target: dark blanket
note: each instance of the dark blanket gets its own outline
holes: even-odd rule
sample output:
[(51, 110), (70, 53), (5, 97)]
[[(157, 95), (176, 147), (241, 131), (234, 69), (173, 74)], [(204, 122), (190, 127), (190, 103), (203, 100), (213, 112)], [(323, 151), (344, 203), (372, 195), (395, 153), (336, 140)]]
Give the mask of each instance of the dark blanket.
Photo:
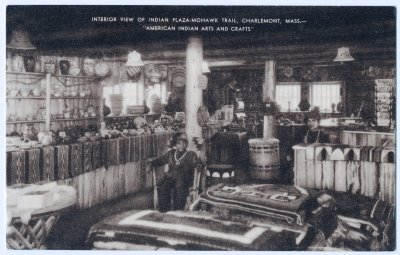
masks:
[(124, 245), (120, 244), (131, 244), (130, 249), (135, 245), (148, 249), (168, 248), (179, 250), (292, 250), (296, 247), (295, 243), (299, 233), (294, 232), (276, 227), (270, 227), (252, 226), (236, 222), (226, 221), (216, 219), (208, 214), (204, 214), (197, 212), (190, 212), (176, 211), (165, 213), (150, 210), (144, 211), (137, 211), (133, 210), (109, 217), (92, 227), (89, 232), (88, 241), (94, 248), (119, 249), (123, 249)]
[(313, 226), (318, 229), (324, 238), (320, 238), (313, 243), (309, 248), (313, 250), (320, 250), (335, 249), (360, 251), (381, 250), (391, 250), (394, 246), (394, 228), (395, 224), (394, 215), (394, 207), (390, 204), (381, 200), (344, 192), (328, 191), (314, 191), (310, 190), (311, 200), (317, 199), (321, 194), (325, 194), (329, 195), (334, 203), (332, 208), (323, 208), (318, 211), (318, 209), (309, 214), (306, 221)]

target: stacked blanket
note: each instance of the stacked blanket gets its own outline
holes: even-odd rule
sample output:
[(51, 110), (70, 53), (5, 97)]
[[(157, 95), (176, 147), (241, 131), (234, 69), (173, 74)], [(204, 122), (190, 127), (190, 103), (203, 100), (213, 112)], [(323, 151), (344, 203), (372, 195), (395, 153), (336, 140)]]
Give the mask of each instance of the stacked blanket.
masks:
[(309, 197), (307, 191), (301, 188), (292, 186), (265, 184), (247, 184), (236, 186), (232, 186), (221, 184), (219, 184), (208, 189), (205, 193), (201, 194), (200, 198), (191, 206), (191, 210), (204, 206), (203, 204), (207, 204), (213, 207), (226, 208), (230, 210), (237, 210), (242, 211), (242, 213), (268, 217), (278, 221), (283, 221), (291, 224), (304, 225), (304, 206)]

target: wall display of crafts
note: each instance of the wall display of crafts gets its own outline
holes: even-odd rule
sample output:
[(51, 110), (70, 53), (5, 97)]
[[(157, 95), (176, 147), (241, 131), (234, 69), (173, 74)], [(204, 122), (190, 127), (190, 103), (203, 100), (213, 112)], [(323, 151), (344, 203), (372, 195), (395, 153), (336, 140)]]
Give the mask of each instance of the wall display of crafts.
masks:
[[(23, 69), (13, 69), (12, 67), (10, 71), (7, 71), (6, 90), (6, 113), (7, 133), (14, 131), (21, 131), (25, 128), (26, 124), (33, 124), (38, 129), (45, 129), (45, 110), (46, 88), (45, 75), (41, 73), (31, 73), (25, 72), (25, 68), (23, 65)], [(11, 59), (11, 63), (16, 59)], [(27, 70), (31, 70), (28, 66)]]
[(30, 56), (32, 55), (21, 56), (16, 54), (11, 51), (7, 51), (7, 70), (6, 91), (7, 115), (6, 130), (7, 134), (14, 132), (22, 134), (28, 124), (39, 131), (61, 130), (70, 126), (79, 126), (86, 127), (92, 123), (96, 124), (99, 114), (98, 108), (99, 104), (98, 89), (100, 79), (109, 75), (110, 71), (108, 64), (101, 60), (90, 58), (54, 56)]
[(391, 125), (394, 118), (393, 113), (393, 99), (395, 83), (395, 79), (375, 79), (375, 89), (376, 95), (375, 99), (376, 119), (378, 126), (385, 126), (387, 127)]

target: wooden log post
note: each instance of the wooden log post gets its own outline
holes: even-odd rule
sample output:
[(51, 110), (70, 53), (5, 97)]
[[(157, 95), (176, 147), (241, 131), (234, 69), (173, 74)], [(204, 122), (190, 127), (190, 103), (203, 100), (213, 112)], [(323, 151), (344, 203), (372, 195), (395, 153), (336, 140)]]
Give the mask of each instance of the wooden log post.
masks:
[(46, 105), (45, 124), (45, 131), (47, 131), (47, 132), (51, 130), (50, 122), (51, 110), (51, 75), (50, 73), (46, 73), (46, 78), (45, 82), (46, 86)]
[(202, 38), (193, 36), (189, 38), (186, 53), (186, 87), (185, 96), (186, 98), (185, 103), (186, 121), (186, 126), (185, 130), (188, 137), (189, 143), (188, 149), (195, 148), (192, 140), (193, 137), (202, 137), (202, 129), (199, 125), (197, 121), (197, 113), (198, 109), (203, 103), (202, 90), (199, 86), (199, 77), (202, 73), (203, 51), (203, 47)]
[[(276, 76), (276, 62), (273, 60), (267, 60), (265, 63), (265, 80), (263, 86), (263, 102), (275, 102), (275, 98)], [(264, 118), (263, 135), (264, 139), (275, 138), (276, 136), (275, 115), (271, 114), (272, 115), (265, 115)]]

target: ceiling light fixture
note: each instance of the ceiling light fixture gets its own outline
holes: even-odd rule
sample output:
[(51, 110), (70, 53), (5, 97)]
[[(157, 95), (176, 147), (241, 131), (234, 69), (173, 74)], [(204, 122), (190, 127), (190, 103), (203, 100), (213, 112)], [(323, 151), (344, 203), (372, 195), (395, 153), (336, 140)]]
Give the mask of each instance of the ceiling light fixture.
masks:
[(10, 42), (6, 47), (11, 49), (26, 50), (33, 50), (37, 48), (30, 42), (29, 36), (27, 32), (22, 30), (14, 30), (12, 33)]
[(349, 48), (347, 47), (340, 47), (342, 48), (338, 48), (338, 53), (334, 60), (332, 61), (337, 62), (354, 61), (355, 59), (350, 55)]

